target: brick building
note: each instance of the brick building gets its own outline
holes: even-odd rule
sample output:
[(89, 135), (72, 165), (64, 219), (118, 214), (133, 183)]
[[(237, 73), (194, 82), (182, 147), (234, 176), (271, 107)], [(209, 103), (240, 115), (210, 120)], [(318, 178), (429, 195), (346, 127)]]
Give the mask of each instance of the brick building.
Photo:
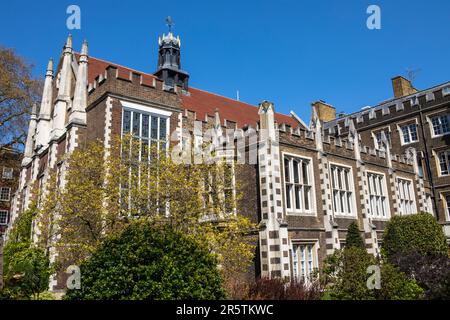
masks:
[[(425, 193), (425, 201), (443, 227), (446, 234), (450, 240), (450, 150), (449, 146), (450, 138), (450, 81), (424, 90), (418, 90), (412, 86), (410, 81), (402, 77), (394, 77), (392, 81), (394, 98), (383, 102), (373, 107), (367, 107), (360, 111), (333, 119), (328, 118), (324, 120), (325, 133), (337, 136), (347, 136), (350, 126), (350, 121), (354, 122), (363, 144), (375, 149), (382, 149), (380, 141), (383, 134), (388, 138), (391, 152), (398, 154), (403, 154), (413, 147), (416, 151), (419, 174), (423, 179), (424, 186), (431, 191)], [(320, 107), (326, 109), (329, 113), (333, 113), (334, 108), (322, 102), (319, 102)], [(403, 212), (406, 208), (398, 208)]]
[(6, 148), (2, 148), (0, 151), (0, 234), (4, 232), (9, 223), (11, 210), (11, 202), (12, 196), (16, 191), (21, 167), (20, 162), (23, 154), (17, 150)]
[[(137, 71), (103, 60), (88, 56), (87, 43), (83, 43), (81, 53), (74, 53), (70, 35), (54, 72), (52, 60), (48, 64), (41, 106), (33, 110), (21, 173), (19, 188), (13, 199), (13, 220), (30, 204), (32, 186), (45, 187), (49, 168), (56, 168), (63, 184), (65, 165), (63, 156), (87, 141), (99, 138), (107, 148), (114, 137), (131, 132), (142, 142), (164, 148), (171, 146), (185, 148), (190, 144), (201, 145), (206, 130), (213, 130), (218, 146), (226, 145), (234, 158), (244, 159), (236, 179), (243, 182), (245, 198), (236, 204), (237, 210), (249, 216), (260, 225), (255, 275), (291, 277), (306, 277), (316, 268), (320, 267), (325, 256), (344, 245), (347, 227), (353, 221), (357, 221), (369, 251), (378, 254), (383, 228), (391, 216), (399, 213), (399, 208), (407, 208), (402, 214), (410, 214), (419, 211), (432, 211), (427, 196), (432, 193), (429, 182), (423, 176), (415, 149), (394, 153), (385, 134), (379, 140), (380, 148), (364, 146), (363, 134), (359, 132), (358, 122), (350, 118), (346, 123), (346, 133), (335, 134), (330, 131), (333, 121), (333, 111), (321, 102), (314, 106), (310, 127), (295, 116), (276, 113), (272, 103), (265, 101), (255, 106), (190, 87), (188, 83), (189, 74), (181, 68), (181, 40), (170, 33), (159, 39), (158, 66), (154, 74)], [(244, 152), (234, 154), (237, 141), (244, 141)], [(402, 187), (402, 194), (397, 190), (398, 185)]]

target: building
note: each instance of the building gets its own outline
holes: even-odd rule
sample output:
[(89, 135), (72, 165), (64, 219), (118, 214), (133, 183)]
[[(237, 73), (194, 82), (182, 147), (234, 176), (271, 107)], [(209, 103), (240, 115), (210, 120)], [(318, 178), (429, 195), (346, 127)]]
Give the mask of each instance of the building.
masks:
[[(264, 100), (258, 107), (190, 87), (188, 73), (181, 68), (181, 40), (170, 32), (159, 39), (158, 65), (155, 73), (145, 73), (103, 60), (88, 56), (88, 47), (85, 41), (79, 54), (74, 52), (70, 35), (65, 45), (57, 67), (53, 71), (53, 60), (48, 64), (41, 106), (33, 110), (18, 190), (14, 197), (12, 221), (28, 207), (33, 196), (31, 190), (45, 186), (49, 168), (56, 168), (63, 188), (65, 167), (63, 156), (87, 141), (99, 139), (109, 148), (113, 137), (131, 132), (143, 142), (165, 148), (169, 145), (187, 149), (190, 143), (200, 146), (208, 129), (214, 133), (217, 148), (225, 145), (225, 151), (234, 151), (239, 141), (244, 141), (244, 148), (232, 155), (241, 167), (235, 180), (243, 181), (245, 198), (236, 204), (237, 210), (247, 215), (260, 225), (256, 268), (253, 276), (294, 277), (306, 277), (316, 268), (320, 268), (325, 256), (344, 245), (347, 227), (353, 221), (357, 221), (369, 252), (378, 254), (384, 226), (391, 216), (400, 213), (399, 208), (409, 208), (401, 214), (410, 214), (419, 211), (432, 211), (427, 196), (431, 191), (416, 160), (416, 151), (412, 148), (398, 154), (391, 152), (388, 137), (383, 133), (379, 142), (382, 148), (364, 147), (362, 136), (358, 131), (357, 121), (348, 120), (347, 133), (330, 134), (332, 111), (319, 102), (314, 109), (310, 127), (293, 115), (289, 116), (275, 112), (273, 103)], [(54, 279), (52, 283), (53, 289), (63, 286)], [(396, 186), (400, 186), (409, 193), (399, 193)]]
[(8, 148), (2, 148), (0, 151), (0, 217), (0, 234), (4, 233), (6, 227), (9, 223), (11, 210), (11, 204), (12, 196), (16, 191), (21, 167), (20, 163), (22, 155), (19, 151)]
[[(367, 107), (357, 112), (336, 118), (334, 111), (334, 116), (324, 120), (325, 133), (337, 136), (347, 136), (350, 126), (350, 121), (354, 122), (363, 144), (378, 150), (382, 149), (380, 141), (383, 134), (388, 138), (391, 152), (398, 154), (403, 154), (413, 147), (417, 152), (419, 173), (430, 192), (425, 194), (425, 201), (443, 227), (448, 239), (450, 240), (450, 144), (450, 81), (424, 90), (418, 90), (412, 86), (410, 81), (402, 77), (394, 77), (392, 82), (394, 98), (383, 102), (373, 107)], [(319, 102), (320, 107), (332, 114), (335, 109), (323, 102)], [(408, 208), (400, 207), (400, 212), (407, 212)]]

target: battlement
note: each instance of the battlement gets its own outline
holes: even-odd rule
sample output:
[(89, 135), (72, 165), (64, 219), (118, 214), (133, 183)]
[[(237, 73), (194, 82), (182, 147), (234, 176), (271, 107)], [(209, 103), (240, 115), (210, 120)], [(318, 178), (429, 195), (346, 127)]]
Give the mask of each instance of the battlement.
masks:
[(368, 107), (344, 117), (335, 119), (324, 123), (324, 129), (327, 134), (339, 134), (347, 128), (351, 120), (354, 120), (356, 125), (360, 127), (366, 126), (380, 120), (389, 115), (395, 116), (395, 114), (402, 115), (405, 111), (410, 110), (418, 109), (420, 105), (424, 105), (441, 99), (450, 95), (450, 81), (437, 86), (399, 98), (392, 99), (384, 102), (374, 107)]

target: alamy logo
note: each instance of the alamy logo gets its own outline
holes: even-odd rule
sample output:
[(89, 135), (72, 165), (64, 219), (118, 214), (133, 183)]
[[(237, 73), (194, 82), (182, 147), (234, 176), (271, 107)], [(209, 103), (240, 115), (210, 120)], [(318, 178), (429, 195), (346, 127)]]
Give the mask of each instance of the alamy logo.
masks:
[(367, 9), (367, 14), (371, 14), (370, 15), (367, 19), (366, 25), (369, 30), (377, 30), (381, 29), (381, 10), (379, 6), (377, 5), (370, 5)]
[(75, 5), (71, 5), (67, 7), (66, 13), (70, 15), (67, 19), (66, 21), (66, 25), (69, 30), (77, 29), (81, 29), (81, 10), (79, 6)]
[(71, 265), (66, 269), (66, 273), (71, 275), (67, 279), (66, 283), (66, 287), (70, 290), (74, 290), (74, 289), (78, 290), (81, 289), (81, 274), (79, 266), (74, 265)]
[(369, 277), (367, 280), (366, 284), (368, 289), (370, 290), (377, 289), (381, 289), (381, 276), (380, 267), (377, 265), (372, 265), (367, 268), (367, 273), (371, 275)]

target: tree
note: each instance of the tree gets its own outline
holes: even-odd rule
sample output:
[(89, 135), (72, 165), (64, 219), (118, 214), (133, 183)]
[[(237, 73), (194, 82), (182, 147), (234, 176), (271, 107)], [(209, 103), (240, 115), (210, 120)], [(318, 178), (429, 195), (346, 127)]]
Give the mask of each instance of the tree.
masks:
[(358, 225), (356, 222), (352, 222), (349, 226), (347, 231), (346, 240), (346, 247), (352, 247), (365, 248), (364, 240), (361, 237)]
[(446, 300), (450, 299), (450, 258), (443, 255), (424, 255), (417, 252), (412, 252), (407, 254), (397, 254), (391, 257), (391, 262), (399, 268), (403, 272), (410, 277), (415, 279), (420, 286), (425, 289), (424, 296), (425, 299), (435, 299)]
[(395, 254), (404, 254), (412, 252), (417, 252), (423, 254), (429, 254), (448, 255), (448, 248), (445, 235), (442, 228), (433, 216), (427, 213), (420, 213), (418, 214), (403, 216), (394, 216), (388, 223), (384, 232), (382, 248), (383, 252), (388, 258)]
[[(153, 149), (141, 148), (141, 144), (125, 136), (122, 140), (116, 139), (110, 149), (106, 150), (101, 142), (95, 141), (79, 147), (65, 158), (66, 174), (59, 178), (65, 180), (64, 189), (57, 188), (56, 174), (52, 173), (47, 180), (46, 191), (42, 193), (42, 199), (35, 219), (39, 230), (39, 245), (43, 248), (56, 247), (58, 251), (58, 266), (62, 271), (67, 265), (79, 264), (92, 255), (110, 235), (120, 233), (133, 219), (145, 217), (155, 223), (168, 225), (174, 230), (190, 236), (205, 244), (210, 252), (216, 254), (225, 282), (229, 279), (235, 279), (237, 274), (245, 270), (252, 262), (255, 248), (247, 236), (257, 228), (250, 220), (239, 213), (235, 208), (236, 199), (240, 198), (239, 185), (235, 186), (234, 193), (231, 185), (233, 170), (238, 170), (232, 162), (220, 161), (210, 164), (185, 165), (174, 160), (165, 153)], [(138, 161), (142, 157), (147, 157), (150, 153), (152, 161)]]
[(45, 291), (48, 287), (51, 270), (49, 260), (46, 254), (42, 250), (32, 247), (17, 251), (8, 262), (8, 268), (6, 274), (6, 287), (13, 292), (16, 297), (23, 298), (33, 298), (38, 299), (41, 292)]
[(27, 133), (27, 129), (29, 116), (33, 104), (39, 102), (42, 88), (42, 80), (34, 79), (31, 74), (32, 66), (26, 63), (23, 58), (19, 56), (11, 49), (5, 48), (0, 46), (0, 148), (5, 147), (19, 147), (24, 145)]
[(69, 290), (65, 298), (71, 300), (96, 300), (125, 299), (129, 300), (158, 299), (172, 300), (179, 299), (221, 299), (225, 297), (225, 293), (222, 288), (222, 279), (218, 269), (216, 256), (210, 253), (207, 247), (191, 236), (174, 229), (170, 226), (154, 224), (146, 219), (138, 219), (125, 228), (123, 232), (118, 235), (110, 236), (93, 255), (81, 264), (81, 290)]
[[(324, 297), (326, 299), (349, 300), (408, 300), (421, 298), (424, 290), (419, 286), (415, 280), (409, 278), (396, 267), (384, 261), (379, 262), (370, 254), (364, 249), (357, 247), (346, 247), (345, 249), (336, 251), (333, 255), (329, 256), (325, 261), (322, 278), (326, 286)], [(369, 278), (368, 269), (369, 266), (378, 266), (380, 273), (380, 288), (369, 288), (367, 282)]]

